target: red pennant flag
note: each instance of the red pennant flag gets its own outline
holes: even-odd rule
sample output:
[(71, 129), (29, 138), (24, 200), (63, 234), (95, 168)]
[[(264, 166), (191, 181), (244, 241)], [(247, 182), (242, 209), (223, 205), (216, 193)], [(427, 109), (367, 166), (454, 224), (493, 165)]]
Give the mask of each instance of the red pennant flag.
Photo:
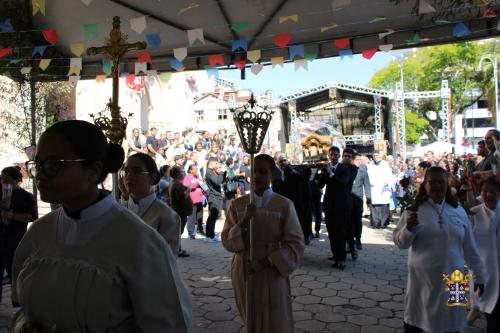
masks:
[(221, 54), (216, 54), (214, 55), (209, 55), (209, 61), (210, 67), (216, 67), (217, 65), (218, 64), (222, 66), (224, 65), (224, 60)]
[(3, 48), (1, 49), (0, 50), (0, 58), (2, 58), (12, 53), (13, 49), (14, 48)]
[(45, 39), (49, 44), (53, 45), (57, 44), (58, 40), (58, 36), (56, 30), (52, 29), (43, 29), (42, 32)]
[(246, 61), (244, 60), (235, 60), (234, 63), (237, 68), (241, 70), (245, 68), (246, 64)]
[(377, 53), (377, 48), (372, 48), (363, 51), (362, 54), (363, 57), (369, 60), (370, 59)]
[(276, 34), (274, 37), (274, 44), (282, 48), (285, 48), (289, 43), (291, 39), (291, 34), (289, 33), (283, 33), (279, 34)]
[(483, 17), (488, 18), (492, 18), (497, 16), (496, 12), (490, 8), (487, 8), (484, 13), (483, 16)]
[(333, 44), (339, 48), (343, 49), (348, 47), (349, 45), (349, 38), (344, 38), (340, 39), (335, 39)]
[(148, 62), (146, 63), (152, 64), (152, 61), (150, 53), (147, 51), (140, 51), (142, 52), (138, 52), (137, 55), (138, 62), (141, 63)]

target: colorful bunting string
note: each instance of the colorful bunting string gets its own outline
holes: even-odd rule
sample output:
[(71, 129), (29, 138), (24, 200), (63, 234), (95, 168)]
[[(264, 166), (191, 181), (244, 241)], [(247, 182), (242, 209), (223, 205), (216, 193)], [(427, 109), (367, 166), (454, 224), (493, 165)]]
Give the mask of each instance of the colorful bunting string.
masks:
[(333, 41), (334, 45), (341, 49), (347, 48), (349, 46), (350, 42), (349, 38), (343, 38), (341, 39), (336, 39)]
[(280, 34), (276, 34), (274, 37), (274, 44), (280, 47), (281, 48), (285, 48), (289, 43), (291, 39), (291, 34), (289, 33), (282, 33)]
[(52, 29), (44, 29), (42, 31), (44, 39), (50, 44), (53, 45), (57, 44), (59, 38), (57, 34), (56, 30)]
[(152, 59), (150, 53), (147, 51), (139, 51), (141, 52), (137, 52), (137, 58), (139, 63), (143, 63), (146, 62), (150, 64), (152, 64)]
[(152, 49), (157, 48), (160, 46), (161, 42), (160, 34), (158, 33), (154, 33), (152, 34), (147, 34), (145, 35), (148, 46), (148, 47)]
[(224, 64), (224, 60), (222, 56), (222, 54), (216, 54), (214, 55), (209, 55), (209, 61), (210, 67), (215, 67), (218, 65), (223, 66)]
[(304, 58), (305, 48), (303, 44), (299, 45), (293, 45), (288, 47), (289, 53), (289, 58), (290, 60), (294, 60), (295, 57), (299, 56), (302, 58)]

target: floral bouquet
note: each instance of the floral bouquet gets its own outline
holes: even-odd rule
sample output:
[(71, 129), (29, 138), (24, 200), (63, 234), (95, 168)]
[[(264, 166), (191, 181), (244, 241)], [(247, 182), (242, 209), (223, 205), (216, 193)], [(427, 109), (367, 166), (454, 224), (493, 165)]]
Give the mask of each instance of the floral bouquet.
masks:
[(401, 198), (400, 203), (402, 211), (408, 209), (414, 205), (416, 196), (420, 185), (418, 181), (417, 177), (407, 177), (401, 179), (399, 183), (402, 188), (404, 192), (404, 196)]
[(475, 167), (477, 163), (477, 157), (472, 154), (468, 153), (470, 154), (464, 155), (462, 157), (463, 166), (464, 172), (464, 176), (468, 178), (472, 177)]

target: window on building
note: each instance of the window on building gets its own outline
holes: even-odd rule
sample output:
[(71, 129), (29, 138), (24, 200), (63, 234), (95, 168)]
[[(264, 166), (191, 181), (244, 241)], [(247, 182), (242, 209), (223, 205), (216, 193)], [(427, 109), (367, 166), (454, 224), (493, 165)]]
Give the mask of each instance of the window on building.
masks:
[(488, 108), (488, 101), (486, 100), (478, 100), (477, 103), (477, 108), (481, 109), (482, 108), (486, 108), (484, 109)]
[(195, 117), (195, 121), (198, 122), (203, 121), (204, 119), (204, 110), (196, 110), (194, 111)]
[(464, 122), (463, 127), (468, 128), (477, 128), (488, 127), (492, 127), (495, 125), (492, 117), (487, 117), (485, 118), (473, 118), (464, 119)]
[(226, 120), (228, 118), (228, 114), (227, 109), (217, 109), (217, 119), (220, 120)]

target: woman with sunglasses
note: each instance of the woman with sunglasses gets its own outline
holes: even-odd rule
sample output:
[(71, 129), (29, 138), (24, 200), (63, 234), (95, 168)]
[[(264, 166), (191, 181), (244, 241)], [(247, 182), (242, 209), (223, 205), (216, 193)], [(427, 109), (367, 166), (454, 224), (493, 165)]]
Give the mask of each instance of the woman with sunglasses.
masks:
[[(16, 248), (26, 232), (28, 222), (34, 221), (37, 217), (35, 202), (32, 194), (26, 191), (19, 186), (22, 181), (22, 174), (18, 167), (10, 166), (3, 169), (1, 173), (2, 205), (2, 212), (0, 222), (0, 272), (3, 274), (0, 277), (0, 282), (2, 281), (4, 269), (5, 269), (10, 280), (12, 280), (12, 272), (11, 268)], [(2, 284), (0, 284), (0, 303), (2, 296)], [(15, 301), (12, 305), (17, 306)]]
[(94, 125), (83, 121), (71, 120), (54, 124), (43, 133), (39, 140), (35, 160), (30, 164), (32, 170), (36, 171), (36, 181), (43, 201), (62, 204), (60, 208), (35, 221), (22, 240), (16, 252), (13, 265), (12, 298), (19, 301), (21, 308), (14, 327), (27, 332), (191, 332), (191, 303), (190, 296), (177, 269), (175, 258), (163, 238), (134, 214), (119, 204), (112, 196), (100, 191), (97, 186), (109, 173), (118, 171), (122, 164), (124, 156), (123, 148), (114, 144), (108, 144), (101, 130)]
[(152, 157), (143, 153), (138, 153), (129, 157), (119, 173), (120, 185), (120, 189), (122, 193), (122, 204), (136, 214), (147, 224), (154, 229), (160, 234), (170, 247), (175, 257), (180, 249), (180, 240), (181, 220), (176, 212), (158, 199), (153, 189), (160, 179), (160, 174), (156, 168), (156, 164)]

